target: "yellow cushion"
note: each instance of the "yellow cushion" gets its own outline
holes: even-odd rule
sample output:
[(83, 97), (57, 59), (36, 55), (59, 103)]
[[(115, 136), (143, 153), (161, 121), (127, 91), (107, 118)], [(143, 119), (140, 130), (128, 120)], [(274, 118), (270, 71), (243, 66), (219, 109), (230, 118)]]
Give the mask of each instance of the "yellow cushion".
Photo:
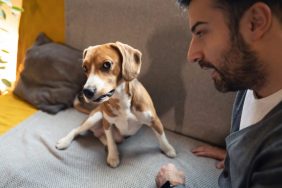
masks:
[(6, 132), (10, 129), (14, 127), (19, 123), (24, 120), (28, 117), (33, 114), (38, 110), (34, 108), (34, 107), (27, 103), (23, 101), (11, 93), (8, 93), (8, 94), (0, 96), (0, 135), (4, 134)]
[(22, 6), (24, 11), (21, 16), (19, 27), (19, 39), (18, 46), (17, 65), (18, 69), (17, 76), (18, 77), (23, 66), (26, 50), (31, 47), (39, 33), (43, 32), (55, 42), (65, 42), (65, 21), (64, 4), (64, 0), (50, 0), (46, 1), (36, 0), (22, 0)]

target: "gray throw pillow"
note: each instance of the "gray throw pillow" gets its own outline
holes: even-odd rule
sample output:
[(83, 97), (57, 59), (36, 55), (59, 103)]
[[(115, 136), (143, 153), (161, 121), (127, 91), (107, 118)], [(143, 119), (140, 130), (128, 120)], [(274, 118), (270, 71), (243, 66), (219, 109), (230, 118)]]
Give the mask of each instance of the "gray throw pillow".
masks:
[(45, 34), (41, 33), (37, 38), (35, 43), (31, 48), (27, 50), (23, 70), (14, 90), (14, 94), (25, 100), (41, 110), (53, 114), (57, 113), (59, 111), (72, 106), (73, 101), (76, 95), (81, 89), (86, 80), (86, 78), (81, 67), (82, 61), (82, 51), (73, 48), (59, 43), (52, 42)]

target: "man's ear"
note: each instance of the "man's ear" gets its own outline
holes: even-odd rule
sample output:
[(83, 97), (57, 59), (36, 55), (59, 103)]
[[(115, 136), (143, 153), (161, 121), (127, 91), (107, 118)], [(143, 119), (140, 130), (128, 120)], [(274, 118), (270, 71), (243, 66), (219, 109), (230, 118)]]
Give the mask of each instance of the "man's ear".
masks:
[(271, 28), (272, 22), (272, 12), (270, 8), (267, 4), (260, 2), (258, 2), (251, 6), (244, 14), (242, 19), (243, 21), (244, 19), (243, 24), (247, 24), (246, 30), (249, 40), (255, 41), (261, 39), (267, 32)]
[(125, 81), (130, 81), (134, 79), (139, 75), (141, 68), (142, 60), (141, 62), (142, 53), (138, 50), (128, 45), (117, 41), (117, 42), (112, 44), (113, 47), (117, 48), (120, 53), (122, 57), (122, 75)]

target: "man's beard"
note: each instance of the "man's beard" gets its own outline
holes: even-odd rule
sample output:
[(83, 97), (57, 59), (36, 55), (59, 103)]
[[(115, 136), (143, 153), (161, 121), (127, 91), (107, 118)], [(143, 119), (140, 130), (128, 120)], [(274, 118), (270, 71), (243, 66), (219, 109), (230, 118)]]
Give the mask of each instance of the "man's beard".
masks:
[(231, 43), (231, 48), (227, 52), (223, 52), (221, 56), (222, 58), (218, 67), (213, 66), (211, 63), (203, 61), (199, 62), (201, 67), (213, 68), (219, 75), (218, 77), (214, 78), (214, 81), (216, 89), (221, 92), (235, 91), (249, 89), (258, 89), (263, 86), (266, 80), (265, 78), (266, 76), (264, 68), (261, 62), (258, 60), (257, 56), (244, 41), (239, 33), (238, 36), (233, 38), (233, 40)]

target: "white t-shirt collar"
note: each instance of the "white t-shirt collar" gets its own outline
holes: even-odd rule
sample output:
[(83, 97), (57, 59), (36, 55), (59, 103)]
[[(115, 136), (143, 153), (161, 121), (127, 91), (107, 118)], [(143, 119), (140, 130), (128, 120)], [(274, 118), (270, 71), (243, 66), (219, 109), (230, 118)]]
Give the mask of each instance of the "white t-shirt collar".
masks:
[(263, 119), (274, 107), (282, 101), (282, 89), (280, 89), (280, 90), (269, 96), (264, 98), (257, 98), (254, 92), (255, 91), (249, 90), (247, 91), (242, 113), (240, 125), (240, 130), (256, 123)]

